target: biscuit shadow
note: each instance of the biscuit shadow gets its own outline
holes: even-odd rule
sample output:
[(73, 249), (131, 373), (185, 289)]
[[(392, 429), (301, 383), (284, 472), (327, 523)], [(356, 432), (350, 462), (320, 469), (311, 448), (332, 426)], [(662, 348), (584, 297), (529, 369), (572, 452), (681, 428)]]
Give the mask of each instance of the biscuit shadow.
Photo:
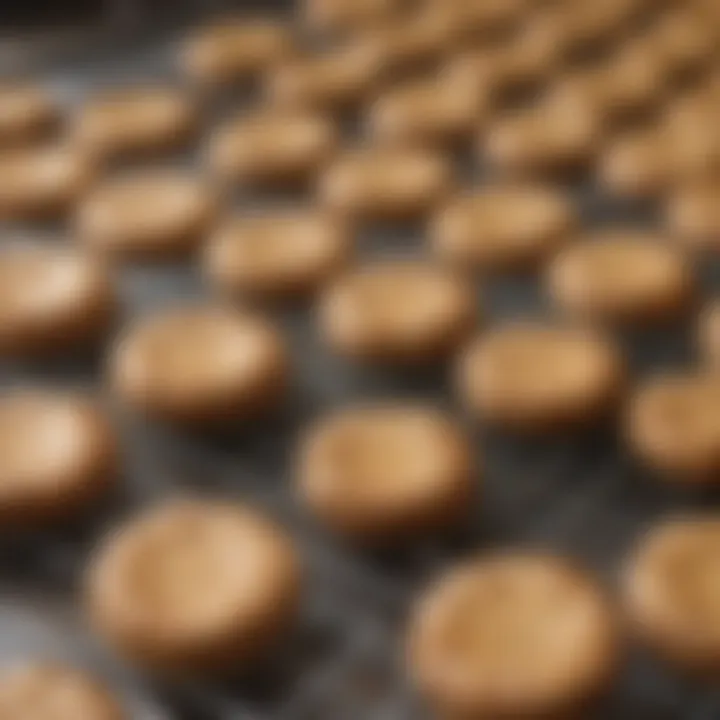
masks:
[(633, 329), (621, 332), (619, 338), (632, 373), (639, 376), (646, 374), (686, 369), (692, 366), (696, 355), (695, 327), (696, 323), (690, 319), (691, 315), (687, 314), (668, 323), (651, 327)]
[[(252, 665), (231, 670), (223, 678), (205, 681), (197, 679), (188, 683), (172, 682), (158, 682), (155, 690), (171, 705), (185, 709), (197, 707), (197, 713), (207, 712), (208, 706), (216, 706), (232, 713), (219, 715), (226, 717), (257, 717), (281, 717), (280, 713), (289, 698), (293, 698), (293, 718), (300, 709), (294, 706), (296, 701), (308, 700), (309, 684), (337, 667), (347, 648), (347, 641), (342, 630), (332, 623), (304, 611), (295, 629), (283, 635), (281, 640), (260, 658), (254, 658)], [(199, 713), (198, 718), (207, 716)]]
[[(631, 646), (626, 648), (624, 670), (613, 687), (601, 701), (596, 713), (589, 715), (594, 720), (625, 720), (629, 718), (640, 720), (681, 720), (688, 717), (688, 708), (695, 708), (698, 714), (691, 717), (706, 718), (717, 717), (718, 699), (711, 689), (701, 687), (681, 678), (671, 671), (648, 652), (640, 648)], [(705, 708), (705, 712), (700, 712), (700, 708)]]
[(138, 459), (142, 474), (162, 472), (170, 478), (165, 485), (165, 492), (177, 487), (187, 491), (230, 491), (236, 488), (257, 485), (257, 489), (278, 487), (285, 479), (290, 451), (295, 447), (298, 435), (308, 412), (301, 398), (293, 397), (276, 410), (259, 417), (242, 421), (219, 422), (209, 427), (194, 428), (170, 426), (132, 415), (128, 416), (130, 434), (141, 440), (145, 447), (152, 449), (152, 454)]
[(103, 374), (107, 355), (105, 347), (101, 345), (71, 353), (50, 355), (41, 358), (7, 359), (0, 360), (0, 380), (7, 378), (13, 378), (16, 385), (21, 386), (27, 382), (36, 381), (39, 376), (48, 382), (67, 383), (80, 385), (97, 384), (97, 377)]
[(450, 563), (461, 562), (463, 558), (493, 547), (499, 542), (502, 534), (492, 520), (493, 515), (483, 503), (481, 494), (477, 489), (467, 504), (467, 508), (451, 525), (400, 536), (376, 538), (368, 542), (347, 540), (335, 537), (320, 539), (326, 543), (330, 540), (339, 546), (347, 562), (359, 569), (361, 576), (372, 578), (373, 582), (387, 591), (392, 600), (386, 609), (391, 610), (396, 600), (403, 598), (407, 599)]
[(660, 204), (655, 198), (634, 198), (616, 195), (603, 186), (592, 181), (580, 187), (575, 187), (571, 191), (577, 202), (581, 219), (584, 225), (590, 227), (594, 230), (613, 229), (629, 226), (645, 229), (657, 227)]
[(412, 397), (416, 395), (422, 397), (436, 397), (448, 384), (448, 365), (444, 362), (415, 365), (394, 368), (388, 367), (369, 368), (356, 366), (354, 372), (359, 388), (368, 392), (371, 396), (381, 394), (391, 397)]
[(228, 193), (233, 207), (246, 213), (256, 215), (291, 208), (305, 207), (312, 198), (313, 187), (311, 182), (298, 182), (275, 186), (235, 189)]
[(50, 524), (14, 528), (4, 528), (0, 533), (0, 579), (22, 586), (54, 593), (60, 592), (67, 593), (74, 592), (85, 570), (89, 556), (111, 527), (127, 514), (128, 504), (120, 481), (117, 487), (78, 514)]
[(695, 480), (687, 480), (672, 474), (665, 474), (642, 467), (638, 461), (632, 465), (632, 480), (642, 495), (647, 508), (655, 511), (655, 515), (672, 514), (680, 515), (690, 513), (706, 514), (720, 509), (720, 486), (712, 476)]
[(359, 230), (357, 238), (357, 253), (361, 262), (397, 260), (412, 258), (422, 259), (426, 244), (425, 239), (427, 230), (422, 222), (409, 221), (405, 223), (371, 223)]
[(711, 297), (717, 294), (717, 291), (720, 286), (720, 258), (717, 253), (707, 252), (699, 255), (695, 264), (695, 271), (700, 287), (707, 295)]
[(591, 462), (615, 452), (618, 445), (617, 413), (614, 409), (607, 417), (594, 422), (578, 423), (570, 427), (549, 428), (533, 433), (515, 432), (492, 425), (480, 425), (477, 431), (478, 439), (488, 450), (489, 455), (494, 457), (494, 462), (502, 462), (508, 460), (534, 465), (544, 457), (563, 455), (571, 459), (583, 459)]
[(620, 470), (617, 448), (618, 442), (615, 424), (609, 422), (568, 433), (557, 433), (540, 437), (521, 437), (493, 429), (482, 432), (486, 471), (483, 481), (484, 506), (490, 509), (485, 522), (497, 527), (497, 536), (505, 542), (534, 542), (539, 538), (555, 538), (563, 533), (552, 518), (563, 513), (567, 503), (584, 502), (583, 498), (596, 495), (606, 486), (608, 476), (613, 478)]

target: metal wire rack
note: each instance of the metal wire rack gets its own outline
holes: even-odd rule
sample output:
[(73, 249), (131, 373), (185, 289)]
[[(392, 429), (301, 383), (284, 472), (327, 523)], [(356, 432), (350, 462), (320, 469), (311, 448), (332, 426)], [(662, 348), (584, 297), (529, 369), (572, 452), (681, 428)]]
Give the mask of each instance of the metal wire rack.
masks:
[[(125, 487), (119, 496), (86, 526), (48, 537), (6, 538), (0, 542), (0, 660), (47, 654), (99, 669), (126, 699), (135, 720), (419, 720), (423, 717), (402, 674), (402, 642), (407, 604), (437, 569), (471, 549), (502, 544), (540, 544), (580, 556), (612, 583), (619, 559), (643, 524), (667, 510), (717, 502), (713, 493), (698, 496), (661, 487), (641, 475), (624, 454), (612, 428), (581, 437), (529, 443), (479, 430), (477, 446), (487, 470), (476, 520), (470, 528), (442, 543), (431, 542), (392, 557), (360, 554), (329, 540), (302, 515), (288, 490), (289, 456), (298, 428), (322, 410), (361, 397), (425, 397), (447, 405), (452, 399), (443, 369), (397, 377), (350, 368), (327, 354), (316, 340), (309, 312), (296, 308), (280, 315), (294, 349), (297, 383), (295, 396), (283, 417), (244, 436), (220, 442), (174, 435), (118, 415), (117, 420), (128, 450)], [(215, 685), (157, 686), (120, 665), (95, 644), (84, 628), (77, 600), (78, 579), (92, 542), (108, 523), (146, 501), (178, 492), (208, 493), (248, 498), (280, 519), (296, 537), (307, 565), (307, 598), (296, 636), (288, 639), (286, 652), (251, 680)], [(176, 33), (158, 32), (99, 48), (91, 47), (46, 66), (49, 81), (69, 108), (93, 87), (143, 78), (174, 80), (173, 50)], [(603, 720), (717, 720), (720, 716), (720, 694), (670, 676), (646, 657), (632, 657), (626, 673), (598, 713)], [(125, 269), (119, 279), (128, 317), (206, 291), (192, 268)], [(488, 281), (477, 297), (492, 318), (548, 312), (539, 289), (532, 279)], [(625, 339), (635, 370), (685, 362), (692, 355), (686, 326)], [(0, 368), (2, 385), (35, 382), (91, 385), (102, 391), (101, 358), (50, 368)], [(655, 208), (621, 206), (605, 197), (591, 183), (570, 186), (589, 226), (619, 219), (648, 226), (656, 222)], [(371, 231), (357, 243), (368, 254), (421, 252), (421, 229)], [(56, 243), (64, 228), (5, 228), (0, 231), (0, 242), (16, 242), (26, 235)], [(700, 272), (707, 291), (720, 290), (720, 272), (709, 264)], [(254, 197), (237, 197), (238, 206), (277, 201)], [(482, 178), (482, 169), (462, 167), (468, 177)], [(194, 164), (193, 156), (178, 159), (179, 163)]]

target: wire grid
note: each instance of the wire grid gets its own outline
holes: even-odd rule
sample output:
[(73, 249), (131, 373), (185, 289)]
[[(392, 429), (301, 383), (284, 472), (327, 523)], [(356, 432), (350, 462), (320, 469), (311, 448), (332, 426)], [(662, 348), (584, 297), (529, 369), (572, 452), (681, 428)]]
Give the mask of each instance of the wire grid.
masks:
[[(430, 578), (454, 559), (479, 548), (531, 544), (577, 555), (613, 584), (617, 566), (628, 545), (645, 524), (670, 509), (715, 503), (717, 493), (693, 494), (657, 485), (632, 467), (611, 428), (583, 436), (539, 442), (522, 441), (474, 428), (479, 457), (486, 471), (474, 522), (444, 542), (428, 541), (397, 555), (371, 556), (354, 552), (323, 535), (303, 514), (288, 491), (290, 460), (298, 429), (326, 409), (367, 397), (424, 398), (452, 407), (448, 378), (442, 369), (396, 376), (349, 367), (327, 353), (317, 341), (310, 314), (292, 309), (280, 317), (294, 350), (297, 382), (296, 393), (284, 416), (243, 436), (222, 441), (183, 437), (116, 414), (128, 453), (123, 493), (87, 525), (63, 536), (16, 538), (0, 544), (0, 628), (0, 657), (8, 659), (32, 653), (48, 653), (99, 669), (127, 700), (134, 720), (425, 720), (404, 678), (402, 655), (403, 636), (408, 605)], [(180, 492), (243, 497), (268, 510), (294, 534), (307, 566), (307, 595), (297, 633), (286, 641), (283, 652), (251, 680), (214, 684), (154, 685), (119, 665), (87, 636), (76, 601), (79, 578), (94, 540), (109, 523), (148, 502)], [(634, 652), (627, 670), (597, 714), (603, 720), (717, 720), (720, 716), (720, 697), (716, 691), (690, 686)], [(52, 81), (69, 106), (96, 87), (150, 77), (173, 81), (172, 39), (137, 44), (132, 53), (109, 51), (52, 70)], [(137, 316), (181, 299), (204, 296), (205, 288), (192, 268), (124, 269), (120, 281), (128, 316)], [(488, 281), (477, 298), (489, 318), (546, 314), (548, 310), (536, 282), (528, 278)], [(687, 327), (623, 339), (636, 371), (686, 362), (692, 356)], [(614, 203), (589, 183), (570, 187), (588, 227), (616, 220), (653, 227), (657, 209)], [(32, 382), (69, 383), (102, 388), (100, 359), (62, 367), (2, 370), (2, 385)], [(363, 255), (421, 253), (422, 230), (374, 230), (357, 239)], [(0, 235), (1, 243), (41, 236), (56, 242), (58, 228), (6, 229)], [(699, 274), (708, 291), (720, 290), (720, 269), (706, 263)], [(483, 181), (486, 171), (463, 162), (459, 170), (471, 181)], [(253, 206), (267, 198), (237, 197), (238, 205)], [(193, 166), (196, 158), (186, 157), (180, 161)]]

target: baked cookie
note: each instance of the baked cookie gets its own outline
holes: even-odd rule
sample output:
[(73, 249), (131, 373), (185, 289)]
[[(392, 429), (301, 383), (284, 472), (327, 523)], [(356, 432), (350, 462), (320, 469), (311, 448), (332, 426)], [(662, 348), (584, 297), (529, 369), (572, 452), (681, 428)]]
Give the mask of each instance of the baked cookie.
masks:
[(74, 120), (74, 138), (77, 145), (92, 158), (104, 162), (122, 161), (171, 153), (185, 147), (193, 137), (198, 125), (197, 109), (190, 98), (177, 89), (150, 85), (122, 88), (106, 92), (90, 99), (79, 111)]
[(672, 104), (667, 109), (661, 121), (661, 128), (666, 150), (671, 158), (676, 183), (692, 184), (713, 178), (720, 169), (720, 137), (717, 132), (718, 113), (716, 100), (705, 94), (699, 94)]
[(600, 112), (611, 121), (614, 121), (644, 117), (657, 108), (665, 98), (668, 87), (668, 64), (662, 52), (652, 43), (644, 39), (635, 39), (627, 44), (597, 69), (588, 73), (595, 86)]
[(212, 86), (222, 86), (254, 80), (293, 54), (295, 44), (291, 28), (278, 20), (260, 17), (228, 17), (209, 24), (194, 32), (186, 41), (180, 55), (180, 64), (185, 74), (194, 82)]
[(121, 335), (110, 361), (110, 379), (116, 396), (129, 407), (154, 419), (177, 425), (219, 427), (234, 421), (253, 418), (277, 406), (285, 396), (288, 378), (288, 358), (283, 338), (275, 328), (261, 317), (245, 311), (216, 306), (189, 306), (167, 310), (143, 319), (132, 325)]
[(9, 247), (0, 251), (0, 357), (21, 359), (46, 359), (92, 348), (101, 342), (111, 329), (118, 312), (117, 298), (110, 275), (103, 264), (90, 256), (71, 249), (37, 245)]
[(378, 44), (363, 40), (349, 43), (338, 49), (333, 49), (321, 54), (301, 56), (280, 64), (267, 75), (264, 94), (271, 106), (285, 109), (340, 113), (356, 108), (378, 87), (380, 72), (383, 68), (382, 49)]
[(429, 150), (406, 148), (370, 148), (346, 151), (329, 165), (320, 178), (318, 192), (320, 202), (327, 208), (344, 216), (361, 221), (406, 221), (421, 218), (429, 213), (448, 196), (454, 185), (452, 165), (442, 154)]
[(161, 260), (187, 256), (200, 245), (215, 219), (218, 204), (216, 194), (208, 186), (191, 174), (179, 171), (154, 170), (129, 173), (107, 180), (93, 188), (82, 200), (77, 210), (75, 221), (76, 233), (89, 249), (113, 257), (131, 260)]
[(663, 196), (672, 186), (675, 181), (674, 153), (668, 148), (664, 134), (658, 127), (652, 126), (624, 133), (610, 139), (598, 157), (597, 175), (600, 182), (609, 193), (617, 197), (635, 199), (651, 199)]
[(498, 44), (489, 52), (494, 68), (494, 80), (495, 96), (501, 100), (519, 93), (539, 88), (563, 69), (563, 62), (569, 39), (566, 26), (558, 12), (550, 8), (531, 14), (507, 41)]
[(407, 14), (394, 20), (373, 28), (355, 40), (357, 48), (364, 48), (366, 53), (376, 59), (376, 78), (378, 82), (389, 83), (410, 77), (419, 77), (421, 73), (434, 70), (457, 46), (464, 31), (469, 30), (469, 26), (463, 26), (463, 17), (448, 3), (430, 2)]
[(484, 421), (518, 431), (536, 433), (585, 426), (607, 415), (617, 407), (625, 377), (624, 362), (614, 344), (602, 336), (589, 330), (567, 326), (544, 325), (525, 321), (512, 323), (492, 329), (472, 342), (462, 355), (458, 367), (458, 382), (460, 395), (470, 410)]
[(403, 145), (455, 146), (470, 139), (475, 129), (481, 125), (486, 109), (476, 96), (453, 84), (446, 84), (443, 78), (432, 78), (407, 83), (388, 91), (376, 99), (370, 109), (368, 117), (369, 133), (378, 144)]
[(623, 585), (626, 613), (632, 627), (641, 640), (683, 671), (704, 676), (711, 680), (717, 676), (720, 660), (720, 629), (717, 618), (719, 595), (717, 577), (720, 564), (720, 520), (714, 514), (665, 520), (651, 528), (632, 553), (623, 573)]
[(525, 20), (528, 10), (528, 0), (486, 0), (482, 2), (476, 2), (472, 0), (429, 0), (428, 5), (441, 7), (446, 6), (453, 9), (456, 19), (456, 23), (461, 38), (478, 41), (485, 40), (490, 41), (505, 37)]
[(576, 213), (569, 199), (560, 192), (548, 186), (527, 184), (512, 184), (491, 187), (451, 199), (433, 218), (430, 229), (431, 248), (439, 258), (461, 269), (469, 269), (485, 272), (501, 272), (535, 267), (568, 241), (577, 223)]
[(645, 381), (635, 392), (628, 409), (626, 427), (629, 444), (639, 460), (647, 466), (673, 481), (682, 482), (716, 482), (720, 477), (720, 379), (712, 373), (678, 374), (656, 376)]
[(210, 172), (221, 181), (227, 184), (255, 187), (277, 187), (301, 185), (312, 180), (332, 158), (338, 148), (339, 134), (335, 125), (330, 119), (312, 112), (267, 110), (233, 119), (222, 126), (211, 137), (205, 153)]
[(305, 26), (315, 33), (323, 34), (347, 34), (365, 30), (381, 24), (397, 16), (409, 3), (405, 0), (304, 0), (301, 4), (301, 17)]
[(579, 96), (564, 91), (549, 95), (538, 104), (530, 108), (501, 117), (487, 132), (481, 131), (478, 148), (481, 155), (487, 158), (493, 167), (502, 174), (516, 176), (559, 175), (574, 174), (588, 165), (598, 152), (602, 138), (602, 121), (593, 103), (587, 102)]
[(41, 86), (30, 82), (17, 81), (0, 83), (0, 147), (15, 147), (45, 139), (58, 127), (60, 119), (59, 109), (51, 94)]
[(638, 325), (667, 322), (678, 318), (691, 307), (695, 295), (692, 268), (680, 251), (661, 236), (621, 229), (593, 235), (563, 249), (550, 265), (547, 275), (547, 285), (550, 295), (559, 308), (577, 318), (605, 323)]
[(302, 499), (323, 524), (342, 535), (367, 543), (407, 539), (430, 531), (445, 530), (462, 521), (472, 499), (475, 474), (469, 441), (454, 423), (436, 410), (422, 406), (386, 403), (356, 407), (335, 413), (323, 419), (306, 434), (300, 445), (297, 472), (297, 487)]
[(306, 296), (319, 290), (346, 267), (353, 253), (352, 233), (345, 222), (324, 211), (297, 209), (268, 214), (232, 217), (223, 222), (211, 236), (204, 252), (204, 269), (211, 282), (226, 295), (265, 299), (286, 299)]
[(440, 718), (528, 718), (573, 717), (607, 687), (618, 666), (618, 642), (615, 613), (602, 589), (584, 571), (563, 559), (540, 553), (502, 552), (472, 559), (444, 574), (421, 598), (412, 613), (407, 654), (411, 677)]
[(94, 168), (84, 155), (70, 145), (59, 145), (16, 149), (0, 152), (0, 220), (40, 220), (60, 218), (71, 209), (94, 177)]
[(130, 720), (130, 716), (122, 709), (120, 704), (102, 684), (84, 672), (71, 668), (43, 663), (11, 668), (0, 677), (0, 717), (6, 720)]
[(567, 51), (573, 59), (592, 57), (606, 48), (617, 38), (623, 37), (633, 20), (646, 4), (644, 0), (607, 0), (603, 2), (562, 3), (569, 36), (572, 40)]
[(717, 56), (717, 27), (710, 23), (695, 7), (682, 5), (660, 15), (653, 27), (649, 31), (650, 37), (662, 55), (670, 77), (676, 79), (682, 79), (709, 66)]
[(301, 566), (291, 540), (274, 524), (244, 505), (204, 500), (177, 500), (149, 510), (115, 530), (100, 546), (88, 569), (85, 586), (86, 608), (96, 633), (120, 654), (140, 666), (162, 674), (224, 674), (248, 667), (268, 653), (290, 628), (298, 612)]
[[(88, 397), (74, 393), (44, 390), (14, 390), (0, 397), (0, 526), (13, 528), (42, 526), (69, 519), (84, 512), (114, 486), (119, 476), (119, 455), (115, 435), (105, 415)], [(0, 718), (2, 714), (2, 699), (0, 699)]]
[(339, 277), (320, 297), (319, 324), (324, 341), (338, 354), (359, 361), (373, 363), (425, 364), (443, 359), (456, 350), (472, 331), (478, 316), (473, 288), (458, 275), (421, 261), (392, 261), (374, 262)]
[(712, 251), (720, 247), (720, 205), (717, 200), (720, 195), (720, 182), (709, 178), (690, 183), (679, 188), (669, 197), (665, 206), (665, 219), (667, 230), (684, 245), (692, 249)]

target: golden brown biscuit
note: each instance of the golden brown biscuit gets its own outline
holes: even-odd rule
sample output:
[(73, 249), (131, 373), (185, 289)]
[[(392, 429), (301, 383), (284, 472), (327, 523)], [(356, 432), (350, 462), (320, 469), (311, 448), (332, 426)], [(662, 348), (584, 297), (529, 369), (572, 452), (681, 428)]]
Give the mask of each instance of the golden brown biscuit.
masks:
[(130, 716), (125, 713), (118, 702), (103, 685), (83, 672), (63, 666), (46, 664), (34, 664), (10, 668), (0, 679), (0, 719), (9, 720), (129, 720)]
[(635, 632), (643, 641), (681, 669), (715, 679), (720, 668), (720, 628), (718, 620), (719, 593), (717, 583), (717, 568), (720, 561), (720, 520), (714, 515), (666, 519), (650, 529), (646, 536), (642, 538), (626, 566), (623, 579), (626, 613)]
[(600, 130), (605, 130), (609, 124), (609, 113), (603, 104), (604, 98), (603, 75), (604, 65), (593, 65), (589, 67), (583, 66), (577, 68), (573, 66), (565, 73), (556, 78), (539, 98), (539, 105), (548, 105), (556, 107), (576, 108), (587, 120), (592, 119)]
[(210, 171), (223, 182), (249, 186), (281, 186), (302, 184), (311, 180), (327, 163), (336, 152), (339, 142), (339, 134), (333, 122), (323, 116), (308, 112), (298, 111), (281, 112), (270, 110), (230, 120), (211, 137), (207, 150), (207, 161)]
[(662, 122), (662, 130), (667, 151), (671, 155), (676, 181), (691, 182), (713, 177), (720, 171), (720, 136), (717, 132), (717, 127), (720, 116), (715, 100), (707, 96), (696, 96), (670, 106)]
[(682, 253), (662, 237), (636, 231), (616, 230), (592, 235), (562, 250), (550, 266), (547, 275), (547, 288), (555, 303), (568, 314), (577, 318), (605, 323), (636, 324), (671, 321), (682, 315), (691, 305), (694, 295), (694, 281), (691, 267)]
[(94, 173), (91, 165), (77, 149), (66, 145), (31, 148), (3, 152), (0, 156), (0, 219), (23, 220), (50, 219), (60, 216), (70, 209), (88, 185)]
[(186, 75), (194, 81), (210, 85), (224, 85), (254, 79), (293, 54), (294, 42), (290, 27), (274, 19), (257, 17), (229, 17), (212, 23), (195, 32), (186, 42), (182, 50), (180, 62)]
[(432, 247), (437, 256), (461, 268), (490, 272), (522, 269), (534, 266), (553, 253), (567, 241), (576, 224), (576, 214), (569, 200), (559, 192), (541, 185), (507, 185), (488, 188), (450, 200), (448, 204), (438, 212), (431, 224), (430, 234)]
[(458, 276), (422, 261), (382, 261), (367, 265), (340, 277), (321, 297), (319, 320), (321, 331), (327, 344), (339, 354), (359, 361), (415, 364), (436, 361), (453, 352), (472, 330), (477, 316), (473, 288)]
[(15, 147), (40, 140), (45, 138), (57, 128), (60, 118), (59, 109), (50, 93), (38, 85), (21, 82), (8, 82), (0, 84), (0, 147)]
[(599, 156), (597, 172), (601, 183), (612, 195), (634, 199), (653, 198), (664, 194), (675, 180), (673, 153), (667, 145), (664, 134), (656, 126), (632, 131), (612, 138)]
[(617, 38), (623, 36), (624, 32), (643, 6), (643, 0), (606, 0), (602, 2), (571, 2), (563, 4), (563, 8), (569, 36), (571, 40), (569, 51), (571, 55), (585, 56), (594, 54), (598, 49), (602, 49)]
[(539, 86), (561, 70), (563, 58), (568, 44), (567, 30), (559, 14), (549, 9), (530, 16), (508, 41), (493, 48), (490, 52), (494, 67), (494, 80), (495, 94), (501, 98), (519, 91), (528, 90)]
[(501, 117), (488, 133), (480, 132), (479, 150), (497, 170), (508, 175), (532, 175), (573, 173), (587, 165), (599, 149), (602, 130), (600, 118), (594, 106), (579, 97), (564, 92), (549, 96), (539, 104), (518, 113)]
[(217, 205), (215, 193), (192, 175), (179, 171), (156, 170), (130, 173), (108, 180), (92, 189), (78, 206), (75, 225), (79, 238), (91, 249), (117, 257), (131, 259), (159, 259), (180, 257), (189, 254), (202, 242), (216, 215)]
[(700, 316), (698, 331), (698, 344), (702, 360), (714, 368), (720, 368), (720, 301), (714, 299), (704, 308)]
[(15, 390), (0, 397), (0, 525), (6, 528), (45, 525), (70, 518), (81, 513), (108, 492), (118, 479), (119, 469), (118, 449), (112, 428), (101, 410), (88, 398), (78, 394), (34, 390)]
[(341, 113), (362, 103), (377, 86), (380, 72), (382, 68), (381, 49), (377, 43), (363, 42), (354, 42), (340, 48), (317, 55), (308, 55), (281, 64), (268, 75), (265, 94), (272, 106), (284, 109), (325, 111)]
[(677, 375), (660, 376), (647, 380), (637, 389), (629, 407), (627, 419), (627, 432), (630, 444), (638, 458), (651, 469), (658, 471), (673, 481), (688, 482), (716, 482), (720, 477), (720, 382), (717, 377), (710, 374)]
[(88, 256), (66, 248), (27, 246), (8, 248), (0, 252), (0, 355), (6, 357), (44, 359), (88, 349), (101, 341), (111, 328), (117, 312), (117, 299), (111, 279), (104, 265)]
[(556, 103), (563, 101), (594, 117), (601, 129), (610, 128), (647, 118), (660, 107), (668, 89), (667, 64), (658, 48), (643, 37), (624, 44), (618, 51), (603, 61), (571, 72), (557, 81), (553, 91)]
[(115, 90), (97, 96), (88, 101), (75, 118), (74, 136), (77, 144), (93, 158), (103, 161), (123, 160), (169, 153), (182, 148), (190, 141), (196, 130), (198, 121), (196, 108), (188, 97), (178, 90), (166, 87), (143, 86)]
[(318, 192), (321, 203), (329, 209), (349, 218), (363, 221), (405, 221), (420, 218), (430, 213), (450, 192), (454, 185), (452, 164), (442, 154), (428, 150), (408, 148), (368, 148), (348, 151), (333, 162), (320, 177)]
[(590, 424), (611, 412), (617, 405), (625, 376), (624, 362), (616, 347), (606, 338), (589, 330), (527, 322), (515, 322), (491, 330), (473, 341), (462, 355), (458, 367), (458, 383), (461, 396), (470, 410), (487, 422), (526, 432), (541, 432)]
[(650, 31), (650, 37), (662, 55), (670, 76), (681, 77), (694, 72), (710, 64), (717, 53), (717, 29), (702, 16), (695, 8), (681, 6), (662, 14)]
[(720, 19), (720, 9), (715, 1), (716, 0), (695, 0), (693, 6), (697, 9), (698, 14), (714, 26), (716, 28)]
[(152, 418), (172, 424), (196, 426), (220, 426), (225, 423), (257, 416), (278, 405), (285, 394), (288, 377), (288, 359), (283, 338), (274, 327), (258, 316), (243, 311), (211, 306), (192, 306), (168, 310), (140, 321), (121, 336), (110, 364), (110, 377), (115, 393), (128, 406)]
[(545, 12), (533, 16), (507, 41), (496, 45), (475, 47), (455, 53), (445, 64), (441, 77), (444, 83), (455, 88), (457, 92), (475, 94), (484, 105), (494, 106), (517, 93), (538, 87), (560, 68), (565, 42), (564, 27), (553, 13)]
[(476, 97), (453, 84), (447, 84), (444, 79), (434, 77), (429, 80), (425, 79), (408, 83), (389, 91), (374, 102), (369, 112), (368, 121), (371, 137), (382, 144), (421, 145), (455, 145), (467, 140), (482, 123), (487, 107)]
[(285, 634), (297, 614), (300, 590), (300, 566), (291, 541), (275, 525), (245, 506), (214, 501), (175, 501), (148, 511), (117, 529), (100, 547), (90, 567), (86, 580), (87, 609), (96, 632), (114, 649), (137, 664), (160, 673), (229, 673), (253, 663)]
[(487, 115), (493, 110), (498, 93), (498, 69), (495, 55), (487, 48), (475, 48), (470, 50), (459, 52), (446, 61), (437, 72), (438, 81), (454, 93), (472, 98), (479, 108), (483, 109), (482, 119), (487, 122)]
[(458, 37), (463, 31), (462, 21), (455, 9), (446, 3), (431, 2), (411, 13), (366, 32), (356, 40), (358, 47), (365, 48), (366, 53), (375, 57), (378, 63), (377, 70), (377, 79), (388, 82), (410, 75), (415, 76), (424, 71), (430, 70), (457, 47)]
[(473, 492), (474, 471), (470, 446), (463, 433), (439, 411), (417, 405), (382, 404), (357, 407), (330, 415), (315, 426), (302, 441), (299, 453), (297, 485), (303, 500), (320, 520), (334, 531), (363, 542), (399, 540), (434, 530), (448, 529), (466, 516)]
[(715, 116), (718, 111), (717, 105), (719, 86), (713, 74), (708, 74), (703, 80), (678, 91), (673, 101), (666, 109), (666, 114), (668, 121), (672, 120), (683, 121), (687, 121), (690, 126), (699, 119), (706, 120)]
[(301, 4), (301, 16), (305, 25), (313, 31), (321, 33), (338, 33), (355, 32), (379, 25), (397, 16), (409, 3), (405, 0), (304, 0)]
[(506, 39), (511, 32), (525, 20), (528, 7), (528, 0), (485, 0), (481, 3), (474, 0), (426, 0), (420, 3), (420, 14), (425, 14), (428, 18), (445, 16), (452, 25), (455, 42), (449, 49), (454, 50), (457, 42), (470, 43), (497, 43)]
[(668, 71), (667, 62), (658, 48), (650, 42), (643, 40), (635, 40), (628, 43), (600, 67), (590, 73), (602, 113), (611, 120), (623, 119), (644, 114), (656, 108), (664, 98), (667, 87)]
[(443, 575), (418, 603), (412, 615), (408, 647), (408, 661), (414, 682), (442, 718), (558, 718), (572, 715), (605, 689), (617, 667), (619, 645), (613, 608), (595, 581), (568, 561), (545, 554), (503, 552), (468, 561)]
[(233, 217), (224, 222), (209, 239), (204, 256), (204, 268), (211, 281), (224, 292), (232, 296), (244, 295), (269, 299), (302, 296), (317, 291), (346, 266), (353, 252), (351, 231), (345, 222), (325, 212), (316, 210), (290, 210), (284, 212), (260, 215)]
[(693, 182), (679, 189), (669, 198), (665, 207), (667, 229), (671, 234), (689, 247), (701, 250), (714, 250), (720, 247), (720, 182), (709, 179), (705, 181)]
[(467, 24), (469, 30), (476, 32), (482, 31), (491, 36), (524, 20), (528, 7), (528, 0), (486, 0), (480, 3), (473, 0), (455, 0), (464, 11), (462, 15), (463, 22)]

